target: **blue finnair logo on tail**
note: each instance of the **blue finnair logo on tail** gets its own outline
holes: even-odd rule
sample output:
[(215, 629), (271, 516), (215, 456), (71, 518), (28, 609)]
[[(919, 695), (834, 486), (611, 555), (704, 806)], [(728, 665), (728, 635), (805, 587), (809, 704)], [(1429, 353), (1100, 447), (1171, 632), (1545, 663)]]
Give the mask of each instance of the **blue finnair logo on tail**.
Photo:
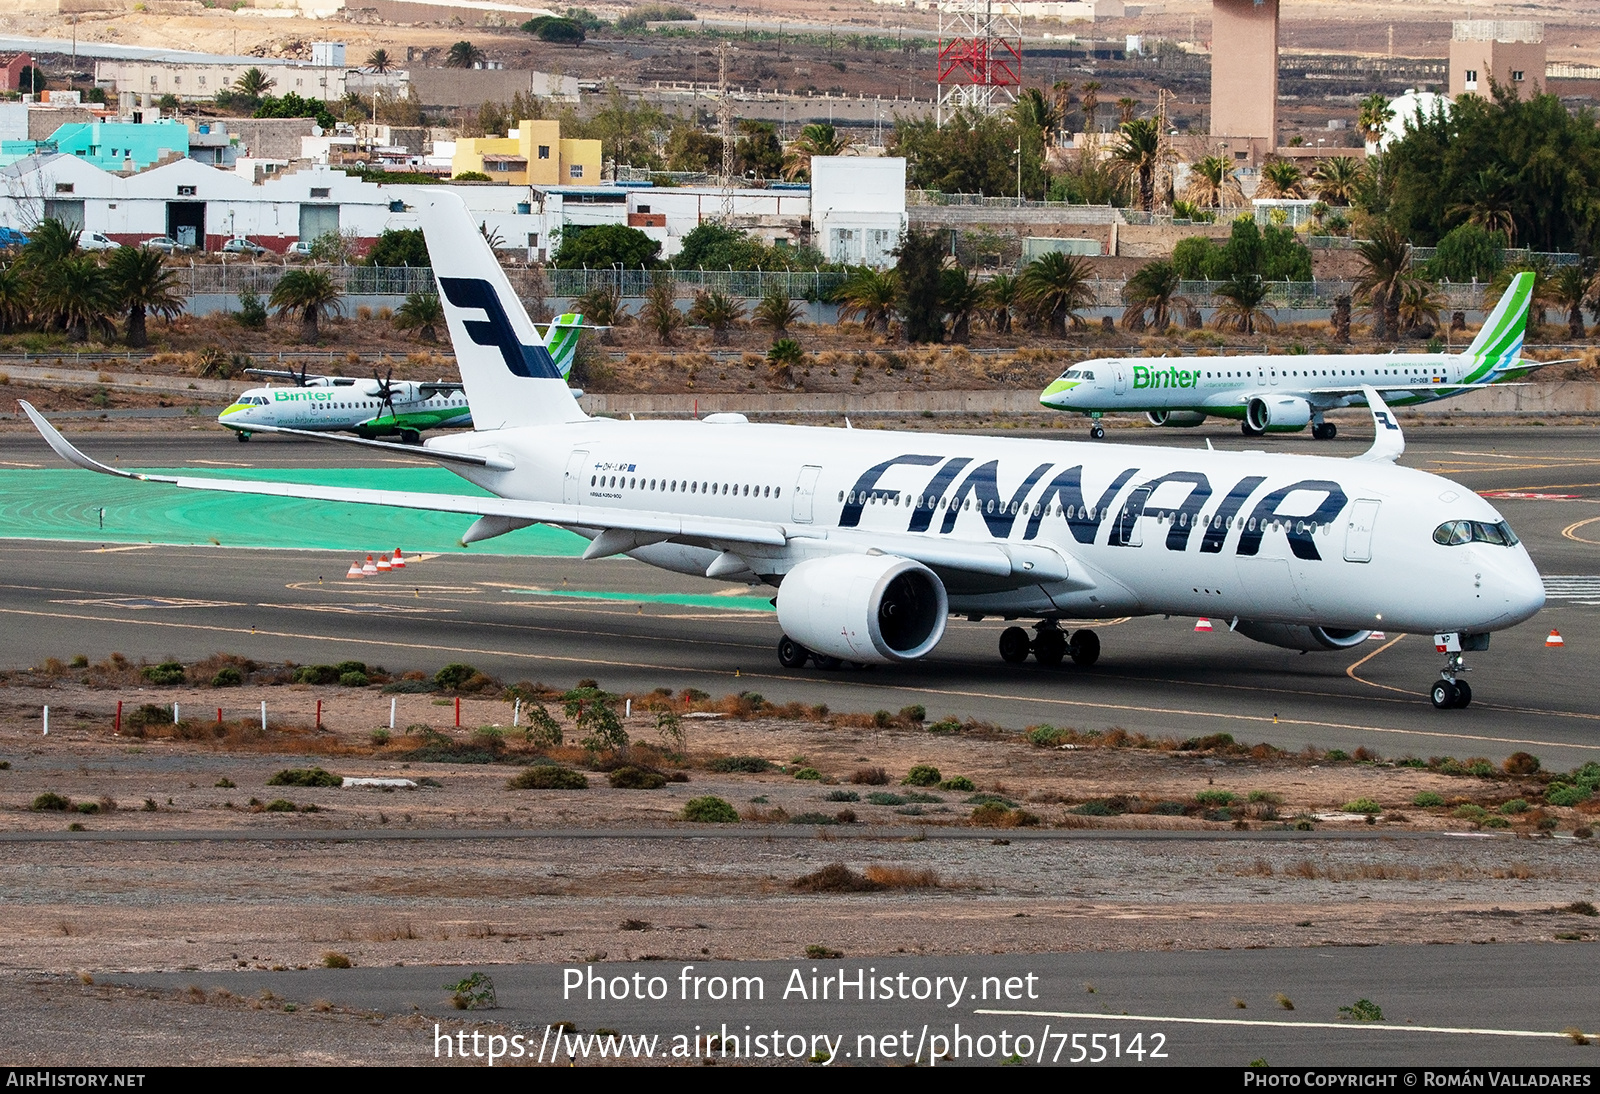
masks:
[(458, 308), (482, 310), (486, 319), (464, 320), (463, 325), (468, 335), (475, 344), (498, 348), (509, 371), (519, 377), (561, 380), (562, 376), (546, 348), (542, 346), (527, 346), (520, 343), (494, 288), (488, 281), (475, 278), (458, 278), (440, 277), (439, 282), (448, 303)]

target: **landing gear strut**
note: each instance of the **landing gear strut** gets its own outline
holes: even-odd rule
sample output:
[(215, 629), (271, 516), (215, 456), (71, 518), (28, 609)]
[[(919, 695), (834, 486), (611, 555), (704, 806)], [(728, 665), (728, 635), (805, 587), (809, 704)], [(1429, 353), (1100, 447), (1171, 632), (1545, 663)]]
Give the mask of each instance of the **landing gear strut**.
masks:
[(1101, 423), (1100, 416), (1096, 414), (1092, 416), (1092, 423), (1089, 432), (1091, 439), (1096, 440), (1102, 440), (1105, 436), (1105, 431)]
[(1023, 664), (1031, 653), (1038, 664), (1051, 667), (1057, 666), (1068, 656), (1075, 664), (1085, 667), (1093, 665), (1098, 659), (1100, 651), (1099, 639), (1093, 630), (1083, 629), (1075, 632), (1069, 637), (1054, 620), (1046, 619), (1035, 625), (1035, 637), (1031, 639), (1023, 627), (1010, 627), (1003, 631), (999, 640), (999, 651), (1003, 660), (1011, 664)]
[(1322, 416), (1319, 414), (1312, 417), (1312, 436), (1314, 440), (1332, 440), (1337, 434), (1337, 428), (1335, 424), (1323, 420)]
[(251, 438), (251, 433), (244, 431), (237, 431), (235, 435), (238, 442), (243, 443), (248, 442)]
[[(779, 661), (782, 666), (789, 669), (804, 669), (808, 660), (814, 662), (818, 668), (827, 671), (837, 671), (846, 664), (837, 657), (820, 654), (809, 650), (785, 634), (780, 639), (777, 652)], [(856, 668), (867, 667), (851, 662), (851, 667)]]
[(1472, 702), (1472, 688), (1466, 681), (1457, 675), (1469, 671), (1465, 665), (1463, 652), (1457, 649), (1448, 651), (1446, 664), (1440, 673), (1441, 679), (1435, 682), (1430, 690), (1430, 699), (1435, 709), (1464, 709)]

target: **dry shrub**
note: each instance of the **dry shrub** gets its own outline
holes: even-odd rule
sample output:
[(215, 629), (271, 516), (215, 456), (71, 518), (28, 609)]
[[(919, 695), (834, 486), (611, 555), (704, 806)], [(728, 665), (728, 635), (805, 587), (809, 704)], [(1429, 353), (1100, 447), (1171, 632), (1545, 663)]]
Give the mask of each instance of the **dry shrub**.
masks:
[(890, 777), (884, 768), (880, 766), (858, 768), (849, 779), (852, 784), (877, 786), (886, 785), (890, 782)]
[(1037, 815), (1022, 809), (1009, 809), (997, 803), (983, 803), (974, 808), (971, 815), (971, 823), (978, 826), (1005, 828), (1034, 827), (1040, 823), (1040, 819)]
[(1380, 755), (1376, 751), (1365, 746), (1360, 746), (1353, 751), (1352, 758), (1357, 761), (1375, 762), (1381, 759)]
[(920, 869), (900, 866), (872, 865), (863, 870), (866, 880), (883, 889), (911, 889), (938, 888), (940, 881), (937, 871), (925, 868)]
[(869, 878), (853, 871), (841, 863), (832, 863), (814, 872), (800, 877), (791, 882), (790, 887), (798, 891), (815, 893), (830, 892), (868, 892), (878, 890), (881, 886)]
[(789, 815), (785, 809), (780, 806), (776, 806), (770, 809), (763, 809), (752, 804), (740, 812), (741, 819), (748, 823), (767, 824), (782, 824), (788, 820)]

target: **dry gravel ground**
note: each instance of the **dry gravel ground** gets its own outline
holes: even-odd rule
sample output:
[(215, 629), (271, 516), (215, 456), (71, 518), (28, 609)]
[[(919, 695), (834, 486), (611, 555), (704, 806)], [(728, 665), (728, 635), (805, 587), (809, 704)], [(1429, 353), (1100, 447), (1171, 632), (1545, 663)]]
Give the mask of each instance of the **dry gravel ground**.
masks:
[[(508, 791), (509, 764), (411, 763), (398, 752), (416, 739), (374, 749), (366, 735), (387, 718), (388, 698), (375, 691), (284, 687), (232, 690), (228, 705), (247, 707), (264, 695), (289, 727), (258, 740), (188, 741), (112, 737), (108, 693), (9, 686), (0, 695), (0, 830), (172, 831), (174, 842), (11, 841), (0, 863), (0, 895), (10, 912), (0, 926), (0, 1043), (11, 1058), (37, 1062), (391, 1062), (416, 1057), (417, 1017), (358, 1015), (221, 996), (152, 993), (83, 983), (77, 975), (107, 971), (306, 968), (337, 951), (359, 966), (604, 960), (793, 958), (820, 944), (849, 956), (1529, 941), (1588, 941), (1600, 922), (1567, 907), (1600, 900), (1600, 847), (1570, 834), (1594, 817), (1568, 808), (1521, 815), (1509, 831), (1476, 831), (1444, 810), (1410, 807), (1419, 790), (1492, 806), (1527, 790), (1528, 784), (1377, 764), (1109, 748), (1037, 749), (1014, 735), (947, 734), (772, 719), (692, 721), (688, 781), (652, 791), (614, 790), (595, 772), (586, 791)], [(1278, 793), (1282, 815), (1328, 813), (1354, 797), (1372, 797), (1387, 811), (1374, 827), (1355, 817), (1318, 821), (1315, 833), (1244, 839), (1230, 824), (1186, 816), (1089, 817), (1069, 812), (1074, 803), (1114, 795), (1188, 802), (1205, 789)], [(897, 783), (913, 763), (931, 763), (1039, 816), (1040, 826), (949, 840), (947, 832), (973, 833), (965, 792), (939, 791), (910, 814), (863, 800), (877, 788), (847, 782), (857, 768), (881, 764)], [(936, 872), (937, 886), (864, 893), (799, 893), (792, 881), (833, 862)], [(342, 774), (429, 777), (441, 785), (393, 792), (267, 786), (274, 771), (317, 764)], [(716, 754), (760, 755), (794, 770), (802, 761), (836, 783), (799, 780), (784, 772), (714, 774), (705, 763)], [(675, 817), (690, 796), (721, 795), (747, 814), (739, 828), (687, 825)], [(487, 830), (478, 838), (337, 841), (339, 830), (398, 832), (407, 829)], [(29, 802), (44, 791), (118, 806), (94, 815), (31, 811)], [(454, 741), (453, 708), (408, 695), (400, 722), (429, 720)], [(507, 703), (468, 698), (462, 716), (469, 726), (510, 722)], [(858, 816), (851, 827), (795, 827), (783, 816), (847, 808)], [(221, 829), (282, 834), (282, 841), (184, 841), (182, 833)], [(215, 708), (210, 689), (160, 689), (160, 701)], [(248, 803), (284, 797), (317, 813), (253, 812)], [(1138, 838), (1139, 827), (1203, 833), (1199, 839)], [(604, 828), (651, 829), (674, 838), (606, 838)], [(304, 731), (321, 696), (330, 730)], [(1543, 839), (1528, 817), (1556, 817), (1557, 835)], [(40, 736), (37, 710), (50, 697), (53, 733)], [(637, 716), (628, 726), (637, 741), (653, 738), (653, 724)], [(489, 835), (504, 827), (538, 831), (517, 839)], [(839, 790), (858, 792), (861, 802), (826, 801)], [(583, 829), (584, 839), (548, 835), (549, 829)], [(899, 827), (873, 838), (865, 826)]]

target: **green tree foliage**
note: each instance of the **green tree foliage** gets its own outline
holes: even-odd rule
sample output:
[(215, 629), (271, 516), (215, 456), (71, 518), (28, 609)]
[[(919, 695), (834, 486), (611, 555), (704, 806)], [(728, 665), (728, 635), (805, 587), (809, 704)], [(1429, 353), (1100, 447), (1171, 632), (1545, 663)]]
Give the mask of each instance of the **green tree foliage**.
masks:
[(37, 95), (50, 86), (43, 70), (36, 65), (26, 65), (19, 72), (16, 89), (21, 92)]
[(783, 175), (788, 181), (804, 181), (810, 177), (810, 158), (817, 156), (842, 156), (854, 143), (854, 138), (838, 132), (833, 125), (826, 123), (811, 123), (804, 126), (798, 139), (791, 144), (785, 153)]
[(1406, 282), (1411, 276), (1410, 249), (1400, 231), (1391, 224), (1381, 223), (1371, 233), (1371, 238), (1358, 243), (1356, 248), (1361, 260), (1361, 271), (1356, 282), (1356, 292), (1358, 296), (1371, 302), (1374, 313), (1377, 337), (1392, 339), (1398, 337), (1398, 321), (1400, 305)]
[(444, 62), (444, 68), (470, 69), (484, 61), (485, 56), (484, 52), (469, 41), (463, 40), (453, 44), (448, 50)]
[(299, 313), (302, 326), (302, 341), (315, 343), (319, 336), (319, 323), (324, 316), (337, 313), (340, 308), (341, 290), (326, 269), (294, 269), (285, 274), (275, 287), (269, 299), (269, 305), (277, 309), (279, 317)]
[(623, 312), (620, 290), (615, 285), (599, 285), (574, 299), (574, 308), (585, 317), (587, 321), (602, 327), (619, 326), (626, 318)]
[(864, 268), (856, 271), (834, 291), (834, 300), (839, 306), (838, 316), (841, 321), (859, 320), (865, 328), (887, 335), (890, 322), (895, 313), (900, 294), (897, 272)]
[(1214, 322), (1219, 329), (1232, 329), (1244, 334), (1276, 330), (1276, 325), (1271, 316), (1272, 305), (1267, 302), (1269, 287), (1259, 275), (1241, 272), (1232, 275), (1215, 292), (1222, 300), (1215, 313)]
[(365, 66), (375, 74), (387, 74), (394, 66), (394, 60), (386, 49), (379, 47), (370, 53), (365, 62)]
[(437, 328), (446, 320), (439, 296), (435, 293), (413, 292), (408, 295), (405, 301), (395, 314), (394, 323), (396, 328), (405, 331), (416, 330), (421, 341), (431, 344), (437, 342)]
[(747, 233), (711, 220), (705, 220), (684, 236), (680, 252), (672, 261), (673, 266), (680, 269), (719, 269), (750, 270), (782, 266), (781, 262), (771, 262), (770, 249)]
[(950, 323), (949, 337), (953, 343), (965, 343), (969, 341), (972, 322), (988, 300), (984, 284), (970, 271), (957, 267), (947, 267), (941, 272), (941, 292), (940, 303)]
[(263, 98), (276, 86), (276, 82), (264, 74), (260, 68), (252, 66), (234, 81), (233, 90), (240, 95), (259, 100)]
[(521, 29), (545, 42), (557, 44), (568, 44), (575, 47), (581, 45), (587, 37), (584, 27), (578, 21), (558, 16), (539, 16), (521, 25)]
[(641, 322), (655, 334), (660, 344), (664, 346), (674, 345), (676, 331), (685, 323), (685, 316), (677, 307), (672, 283), (664, 274), (657, 274), (653, 277), (651, 287), (646, 291), (645, 300), (639, 316)]
[(682, 6), (662, 3), (650, 3), (635, 7), (617, 20), (616, 26), (618, 30), (628, 32), (645, 31), (649, 22), (694, 21), (696, 17), (692, 11)]
[(752, 320), (755, 325), (770, 331), (775, 341), (781, 339), (790, 327), (798, 323), (801, 317), (801, 308), (780, 288), (774, 285), (757, 304), (752, 314)]
[(1172, 264), (1181, 279), (1188, 280), (1226, 280), (1239, 275), (1256, 276), (1268, 281), (1309, 281), (1312, 277), (1310, 252), (1290, 228), (1270, 225), (1263, 230), (1247, 212), (1233, 221), (1229, 241), (1220, 248), (1205, 237), (1187, 237), (1174, 246)]
[(673, 121), (657, 107), (642, 100), (630, 99), (614, 86), (609, 89), (605, 103), (589, 117), (562, 116), (563, 135), (581, 139), (599, 139), (602, 143), (603, 155), (617, 163), (658, 170), (662, 168), (663, 162), (657, 146), (657, 134), (671, 131)]
[(36, 293), (39, 308), (46, 320), (64, 328), (73, 341), (84, 341), (92, 335), (109, 336), (112, 331), (110, 317), (117, 309), (117, 296), (111, 279), (93, 255), (78, 253), (57, 262), (39, 271)]
[(891, 153), (908, 159), (908, 182), (910, 186), (950, 193), (979, 193), (992, 196), (1015, 195), (1017, 187), (1015, 148), (1022, 147), (1023, 195), (1041, 199), (1050, 185), (1043, 164), (1043, 141), (1036, 127), (1019, 128), (1015, 116), (977, 115), (962, 111), (940, 128), (932, 117), (921, 120), (899, 118), (889, 142)]
[(1139, 209), (1149, 210), (1154, 206), (1154, 178), (1160, 159), (1160, 133), (1153, 119), (1132, 119), (1121, 124), (1121, 141), (1112, 149), (1112, 161), (1121, 174), (1127, 177), (1134, 189)]
[(1519, 245), (1546, 251), (1595, 251), (1600, 239), (1600, 135), (1592, 109), (1569, 112), (1556, 95), (1544, 94), (1523, 102), (1513, 89), (1495, 86), (1490, 97), (1460, 96), (1448, 116), (1441, 113), (1419, 120), (1384, 155), (1393, 184), (1387, 217), (1406, 239), (1421, 246), (1435, 244), (1454, 224), (1466, 221), (1492, 230), (1509, 228), (1508, 237)]
[(555, 258), (557, 268), (606, 268), (619, 265), (625, 268), (651, 267), (655, 265), (662, 246), (640, 230), (619, 224), (605, 224), (586, 227), (569, 226), (563, 233), (561, 244)]
[(28, 242), (21, 252), (21, 264), (28, 269), (41, 271), (78, 253), (78, 240), (80, 229), (75, 228), (56, 218), (46, 218), (38, 223), (28, 235)]
[(784, 151), (774, 123), (761, 121), (745, 120), (739, 123), (734, 152), (734, 170), (742, 176), (762, 180), (778, 178), (782, 174), (784, 165)]
[(708, 133), (694, 125), (682, 124), (674, 127), (668, 137), (665, 152), (667, 169), (674, 171), (710, 173), (719, 173), (721, 169), (723, 149), (723, 140), (719, 135)]
[(185, 305), (185, 298), (179, 287), (177, 274), (166, 265), (165, 257), (158, 251), (139, 247), (123, 247), (111, 253), (106, 268), (111, 288), (120, 309), (126, 316), (126, 340), (131, 347), (147, 346), (146, 317), (151, 313), (170, 319), (181, 313)]
[(1439, 241), (1435, 255), (1428, 263), (1427, 273), (1430, 278), (1455, 282), (1490, 281), (1504, 264), (1504, 250), (1507, 245), (1507, 237), (1499, 231), (1491, 231), (1471, 223), (1464, 223), (1451, 230)]
[(0, 334), (9, 334), (28, 317), (31, 301), (31, 286), (16, 263), (0, 265)]
[(398, 267), (431, 268), (431, 261), (422, 229), (386, 229), (378, 238), (369, 251), (365, 264), (376, 267)]
[(298, 93), (290, 92), (280, 98), (269, 95), (263, 98), (251, 115), (256, 118), (312, 118), (324, 129), (332, 129), (337, 122), (322, 100), (302, 98)]
[(900, 291), (899, 307), (904, 319), (904, 330), (907, 340), (914, 343), (941, 343), (945, 337), (942, 264), (945, 254), (945, 240), (940, 233), (912, 229), (905, 234), (896, 252), (897, 260), (896, 273)]
[(728, 343), (728, 329), (744, 317), (744, 306), (724, 292), (713, 290), (698, 293), (688, 313), (689, 321), (712, 330), (714, 344), (722, 345)]
[(1091, 268), (1085, 259), (1058, 252), (1051, 252), (1040, 256), (1024, 268), (1019, 278), (1018, 291), (1032, 311), (1046, 322), (1053, 333), (1064, 337), (1067, 324), (1082, 325), (1078, 312), (1092, 301), (1093, 291), (1090, 285)]
[(1189, 308), (1190, 301), (1179, 294), (1180, 278), (1173, 262), (1158, 259), (1140, 267), (1126, 282), (1123, 291), (1125, 309), (1122, 319), (1124, 326), (1134, 330), (1144, 330), (1147, 326), (1157, 332), (1165, 331), (1171, 322), (1173, 308)]

